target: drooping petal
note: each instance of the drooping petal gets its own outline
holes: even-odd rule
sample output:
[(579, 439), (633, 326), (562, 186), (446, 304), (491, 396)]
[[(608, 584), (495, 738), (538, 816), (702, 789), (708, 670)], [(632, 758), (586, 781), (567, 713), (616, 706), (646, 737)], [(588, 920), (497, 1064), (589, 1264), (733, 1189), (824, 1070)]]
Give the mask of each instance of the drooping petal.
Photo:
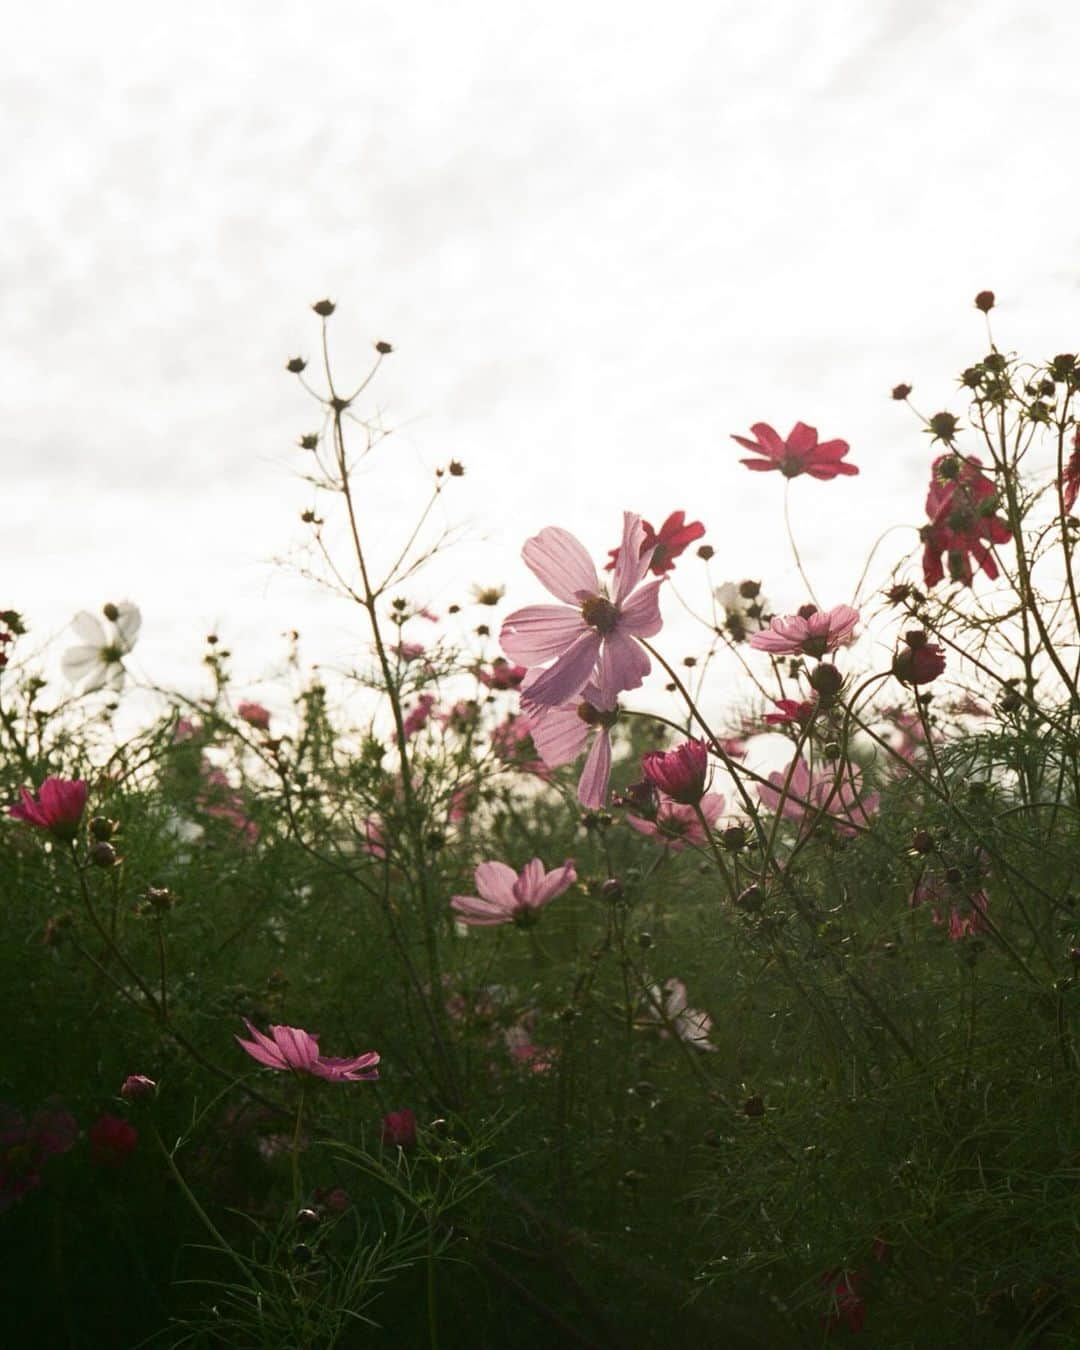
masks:
[(647, 549), (642, 557), (642, 548), (647, 534), (640, 515), (624, 511), (622, 540), (615, 561), (612, 599), (616, 607), (620, 607), (645, 575), (651, 562), (651, 554)]
[(555, 708), (544, 708), (530, 704), (523, 697), (522, 706), (532, 740), (540, 757), (548, 767), (555, 767), (572, 762), (579, 756), (589, 736), (591, 728), (579, 715), (576, 703)]
[(600, 654), (602, 639), (600, 634), (592, 629), (586, 629), (563, 653), (550, 668), (546, 670), (530, 685), (529, 696), (532, 701), (543, 706), (554, 706), (566, 702), (580, 692), (594, 671)]
[(559, 656), (581, 635), (590, 631), (579, 610), (552, 605), (534, 605), (515, 611), (504, 620), (500, 634), (500, 642), (505, 653), (513, 660), (528, 665), (540, 665)]
[(494, 926), (510, 922), (512, 917), (511, 912), (506, 908), (475, 897), (455, 896), (451, 899), (451, 907), (464, 923), (479, 926)]
[(474, 875), (476, 886), (480, 896), (486, 901), (496, 905), (513, 908), (518, 901), (514, 889), (518, 879), (516, 872), (505, 863), (497, 861), (488, 861), (477, 865)]
[(651, 668), (649, 657), (633, 638), (618, 628), (606, 637), (600, 658), (599, 685), (604, 692), (616, 693), (640, 687)]
[(586, 597), (600, 593), (600, 583), (593, 562), (580, 542), (569, 532), (557, 526), (549, 526), (527, 541), (522, 550), (523, 560), (545, 588), (559, 599), (570, 605), (579, 604)]
[(603, 727), (596, 736), (585, 763), (578, 785), (578, 800), (584, 807), (591, 809), (602, 809), (607, 803), (608, 785), (611, 768), (611, 751), (609, 731)]

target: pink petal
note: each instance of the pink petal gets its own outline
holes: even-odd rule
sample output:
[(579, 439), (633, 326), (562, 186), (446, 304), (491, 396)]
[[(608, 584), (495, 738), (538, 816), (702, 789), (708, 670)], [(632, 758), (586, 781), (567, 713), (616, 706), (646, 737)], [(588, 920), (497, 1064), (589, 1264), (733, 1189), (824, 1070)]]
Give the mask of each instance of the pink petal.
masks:
[(474, 897), (454, 896), (451, 901), (451, 907), (466, 923), (477, 926), (494, 926), (510, 922), (512, 917), (511, 913), (507, 910)]
[(843, 459), (850, 450), (849, 444), (841, 439), (836, 439), (817, 444), (814, 450), (814, 459), (818, 461), (825, 460), (833, 461)]
[(319, 1054), (317, 1041), (302, 1029), (285, 1026), (272, 1025), (269, 1031), (279, 1046), (288, 1065), (292, 1068), (308, 1070)]
[[(771, 425), (760, 422), (751, 425), (751, 430), (762, 452), (772, 458), (779, 458), (783, 456), (786, 448), (783, 440)], [(755, 448), (752, 444), (749, 448)]]
[(495, 905), (512, 908), (518, 903), (515, 889), (518, 879), (517, 873), (506, 864), (498, 861), (488, 861), (480, 864), (476, 867), (474, 875), (477, 889), (483, 900)]
[(606, 636), (600, 658), (599, 683), (604, 692), (615, 693), (640, 687), (652, 666), (648, 656), (632, 637), (624, 633), (621, 626)]
[(569, 532), (557, 526), (549, 526), (527, 541), (522, 550), (522, 558), (539, 580), (553, 595), (568, 604), (580, 604), (583, 599), (600, 592), (600, 583), (593, 562), (580, 542)]
[(659, 608), (658, 598), (660, 589), (664, 582), (662, 578), (641, 587), (625, 604), (621, 605), (617, 630), (636, 636), (648, 638), (656, 635), (662, 627), (662, 619)]
[(631, 512), (624, 512), (622, 541), (615, 560), (612, 600), (618, 608), (639, 583), (647, 571), (651, 561), (651, 553), (648, 549), (642, 558), (642, 546), (646, 536), (641, 517)]
[[(602, 640), (599, 632), (587, 628), (563, 653), (550, 668), (545, 671), (530, 684), (529, 695), (531, 701), (543, 706), (556, 706), (566, 702), (580, 692), (592, 674), (600, 654)], [(617, 630), (608, 639), (617, 635)]]
[(551, 605), (536, 605), (523, 608), (507, 616), (500, 631), (500, 641), (504, 651), (513, 660), (528, 665), (539, 665), (559, 656), (581, 635), (590, 631), (578, 609), (572, 609)]
[(553, 869), (541, 881), (535, 890), (529, 905), (534, 908), (546, 903), (568, 889), (578, 879), (573, 862), (568, 860), (563, 866)]
[(610, 738), (607, 729), (601, 729), (595, 738), (584, 766), (578, 785), (578, 798), (580, 803), (589, 809), (600, 809), (606, 805), (609, 779), (611, 768), (611, 755)]
[(818, 435), (816, 429), (800, 421), (795, 424), (787, 439), (786, 447), (788, 452), (801, 457), (807, 454), (816, 447)]
[(539, 859), (535, 858), (526, 863), (515, 883), (513, 890), (516, 904), (521, 906), (536, 907), (536, 897), (541, 888), (545, 873), (543, 866)]
[(531, 708), (523, 698), (523, 706), (530, 734), (539, 755), (547, 766), (554, 767), (571, 762), (578, 757), (592, 729), (579, 715), (576, 704), (555, 708)]

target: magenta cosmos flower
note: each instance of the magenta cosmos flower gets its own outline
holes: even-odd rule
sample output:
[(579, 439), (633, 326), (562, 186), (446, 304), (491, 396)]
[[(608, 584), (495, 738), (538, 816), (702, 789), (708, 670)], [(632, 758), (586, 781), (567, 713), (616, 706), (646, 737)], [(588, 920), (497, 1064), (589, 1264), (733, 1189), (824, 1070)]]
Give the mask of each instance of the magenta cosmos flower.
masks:
[(944, 578), (943, 554), (947, 557), (950, 579), (971, 587), (974, 576), (973, 560), (991, 581), (998, 577), (998, 569), (992, 553), (992, 545), (1007, 543), (1012, 537), (1008, 524), (996, 514), (998, 496), (993, 482), (982, 473), (980, 458), (949, 453), (934, 459), (926, 504), (929, 523), (921, 529), (924, 581), (930, 589)]
[(529, 687), (532, 702), (552, 708), (576, 696), (594, 676), (598, 687), (611, 695), (641, 686), (650, 668), (649, 658), (634, 639), (654, 637), (662, 626), (657, 593), (663, 578), (638, 588), (650, 565), (650, 554), (641, 552), (646, 533), (640, 517), (628, 512), (624, 514), (623, 538), (614, 568), (610, 595), (602, 586), (593, 563), (577, 538), (559, 527), (549, 526), (525, 543), (522, 557), (539, 580), (563, 604), (530, 606), (510, 614), (504, 622), (500, 635), (503, 649), (511, 659), (533, 667), (553, 662)]
[(259, 703), (251, 701), (245, 701), (238, 704), (237, 713), (240, 718), (253, 728), (261, 730), (269, 730), (271, 715), (269, 711)]
[(585, 808), (598, 809), (606, 805), (612, 757), (610, 731), (618, 716), (618, 706), (614, 698), (605, 698), (597, 686), (590, 681), (577, 697), (555, 707), (546, 707), (530, 702), (528, 684), (522, 689), (522, 709), (532, 742), (546, 767), (552, 768), (573, 762), (579, 757), (591, 736), (593, 740), (578, 783), (578, 799)]
[(847, 605), (839, 605), (828, 611), (820, 611), (811, 606), (806, 606), (795, 615), (773, 618), (768, 629), (752, 635), (749, 640), (751, 647), (777, 655), (806, 655), (819, 658), (852, 641), (854, 629), (859, 620), (859, 611)]
[(271, 1024), (269, 1037), (258, 1030), (249, 1020), (244, 1019), (253, 1041), (236, 1038), (241, 1047), (259, 1063), (269, 1068), (314, 1076), (333, 1082), (376, 1080), (379, 1075), (376, 1067), (381, 1055), (372, 1051), (353, 1058), (336, 1058), (324, 1056), (320, 1053), (317, 1036), (298, 1028)]
[(671, 800), (679, 804), (691, 806), (701, 802), (704, 795), (708, 768), (708, 752), (704, 741), (692, 739), (668, 752), (658, 751), (645, 753), (641, 761), (643, 776)]
[(851, 447), (841, 438), (819, 444), (817, 429), (801, 422), (796, 423), (785, 442), (771, 425), (760, 422), (751, 426), (753, 440), (733, 434), (732, 439), (755, 454), (756, 458), (740, 460), (742, 464), (755, 471), (779, 470), (788, 479), (805, 473), (819, 480), (830, 480), (839, 475), (851, 476), (860, 473), (856, 466), (843, 462)]
[[(643, 521), (645, 536), (642, 545), (642, 552), (650, 557), (649, 568), (655, 576), (662, 576), (673, 568), (676, 560), (691, 544), (705, 535), (705, 525), (700, 522), (685, 523), (685, 511), (675, 511), (668, 516), (658, 531), (647, 521)], [(609, 561), (605, 566), (605, 571), (613, 570), (619, 553), (619, 549), (612, 549), (609, 555)]]
[[(627, 815), (627, 823), (640, 833), (652, 838), (674, 852), (680, 852), (688, 843), (703, 848), (707, 842), (706, 835), (694, 806), (677, 803), (661, 793), (657, 809), (649, 816)], [(724, 811), (725, 798), (722, 794), (706, 793), (700, 800), (698, 807), (710, 828), (714, 827)]]
[(87, 801), (88, 784), (81, 780), (65, 780), (54, 776), (44, 779), (36, 797), (25, 787), (20, 789), (22, 803), (9, 807), (9, 815), (66, 842), (74, 839)]
[(518, 873), (501, 861), (490, 861), (479, 864), (475, 870), (475, 881), (479, 897), (457, 895), (452, 898), (451, 907), (465, 923), (477, 926), (494, 926), (512, 922), (527, 923), (540, 908), (565, 891), (577, 880), (573, 861), (569, 860), (562, 866), (547, 873), (539, 859), (533, 859)]

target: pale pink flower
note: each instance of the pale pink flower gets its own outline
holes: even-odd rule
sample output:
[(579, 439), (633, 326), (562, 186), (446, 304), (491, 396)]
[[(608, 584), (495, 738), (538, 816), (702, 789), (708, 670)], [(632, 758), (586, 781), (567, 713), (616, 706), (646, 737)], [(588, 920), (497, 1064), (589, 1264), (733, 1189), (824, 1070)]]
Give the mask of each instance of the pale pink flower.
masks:
[(324, 1056), (320, 1053), (317, 1036), (298, 1028), (271, 1024), (269, 1036), (261, 1032), (245, 1017), (245, 1023), (253, 1039), (249, 1041), (235, 1037), (241, 1047), (259, 1063), (272, 1069), (310, 1075), (334, 1082), (373, 1080), (378, 1078), (379, 1053), (372, 1051), (353, 1058), (337, 1058)]
[(610, 730), (618, 715), (618, 706), (614, 699), (605, 700), (594, 683), (588, 683), (578, 696), (555, 707), (546, 707), (530, 702), (531, 685), (527, 682), (522, 691), (523, 717), (538, 753), (546, 766), (551, 768), (570, 763), (578, 758), (589, 738), (594, 737), (578, 784), (578, 800), (588, 809), (599, 809), (606, 805), (611, 765)]
[(679, 1039), (701, 1051), (714, 1052), (718, 1049), (708, 1039), (712, 1026), (712, 1020), (708, 1013), (687, 1007), (687, 989), (681, 980), (673, 978), (666, 981), (662, 989), (658, 986), (650, 986), (647, 1013), (651, 1021), (664, 1023), (672, 1028)]
[(790, 780), (783, 803), (782, 816), (792, 819), (801, 819), (809, 814), (814, 815), (823, 810), (828, 818), (842, 817), (833, 821), (839, 833), (853, 835), (868, 824), (868, 817), (878, 809), (879, 795), (872, 792), (860, 801), (861, 773), (858, 766), (844, 766), (839, 776), (832, 768), (817, 774), (813, 774), (800, 755), (792, 771), (790, 764), (785, 770), (769, 773), (769, 785), (757, 784), (758, 795), (766, 808), (775, 812), (780, 802), (783, 788), (790, 772)]
[(537, 704), (555, 707), (576, 696), (592, 678), (607, 698), (640, 686), (650, 669), (650, 660), (635, 639), (655, 636), (662, 626), (657, 593), (663, 579), (639, 586), (650, 565), (651, 554), (641, 552), (646, 533), (640, 517), (626, 511), (622, 541), (614, 569), (610, 595), (601, 584), (595, 566), (578, 540), (562, 528), (550, 526), (526, 542), (522, 557), (540, 581), (563, 604), (532, 606), (516, 611), (505, 619), (501, 632), (502, 647), (510, 658), (531, 667), (553, 662), (531, 685), (530, 698)]
[(264, 707), (256, 702), (246, 701), (239, 704), (237, 710), (238, 716), (250, 726), (259, 730), (268, 730), (271, 716), (270, 712)]
[(479, 864), (475, 870), (475, 881), (479, 897), (455, 895), (450, 905), (465, 923), (478, 926), (495, 926), (510, 922), (522, 923), (531, 920), (537, 910), (568, 889), (576, 880), (576, 872), (572, 860), (567, 860), (562, 866), (547, 873), (539, 859), (533, 859), (518, 873), (501, 861), (490, 861)]
[(403, 641), (391, 649), (403, 662), (410, 662), (421, 658), (425, 652), (424, 644)]
[(795, 615), (773, 618), (768, 629), (752, 635), (749, 640), (751, 647), (777, 655), (796, 655), (803, 654), (818, 658), (852, 641), (854, 629), (859, 620), (859, 612), (849, 605), (839, 605), (828, 611), (820, 611), (809, 605)]
[(407, 740), (426, 726), (437, 701), (435, 696), (426, 693), (419, 695), (417, 702), (404, 718), (403, 723), (404, 733)]
[(25, 787), (20, 788), (21, 802), (8, 808), (10, 816), (36, 828), (50, 833), (57, 839), (68, 842), (74, 839), (85, 808), (88, 795), (88, 784), (81, 780), (65, 780), (55, 776), (44, 779), (36, 797)]
[(505, 690), (519, 687), (527, 674), (527, 667), (513, 664), (500, 657), (493, 659), (490, 670), (486, 670), (482, 667), (477, 667), (474, 672), (477, 679), (490, 688), (498, 690)]
[(553, 1051), (538, 1046), (533, 1042), (530, 1022), (535, 1019), (526, 1014), (522, 1022), (508, 1028), (504, 1032), (504, 1040), (508, 1053), (515, 1062), (533, 1073), (547, 1073), (551, 1069), (554, 1059)]
[[(680, 804), (660, 793), (658, 809), (651, 818), (628, 814), (626, 818), (631, 827), (676, 852), (681, 851), (688, 844), (703, 848), (708, 842), (696, 809), (691, 805)], [(717, 793), (706, 793), (697, 805), (711, 829), (724, 812), (725, 796)]]

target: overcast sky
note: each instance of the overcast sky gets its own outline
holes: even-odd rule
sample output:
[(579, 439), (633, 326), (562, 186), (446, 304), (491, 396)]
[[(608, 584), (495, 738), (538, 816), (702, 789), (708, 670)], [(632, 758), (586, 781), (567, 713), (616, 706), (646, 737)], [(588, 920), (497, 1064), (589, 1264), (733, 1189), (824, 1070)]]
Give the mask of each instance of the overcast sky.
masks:
[(444, 498), (441, 521), (466, 525), (467, 537), (412, 592), (438, 609), (465, 597), (469, 582), (506, 582), (511, 606), (541, 598), (517, 556), (523, 539), (547, 523), (564, 524), (599, 553), (616, 543), (624, 507), (658, 519), (682, 506), (708, 525), (716, 580), (762, 575), (779, 605), (803, 600), (784, 551), (780, 479), (743, 470), (729, 434), (764, 419), (785, 433), (798, 418), (850, 441), (860, 478), (792, 485), (806, 562), (825, 604), (847, 598), (869, 541), (889, 523), (919, 523), (929, 450), (916, 422), (887, 392), (903, 378), (926, 413), (950, 404), (956, 372), (986, 350), (974, 292), (995, 289), (997, 342), (1041, 357), (1076, 347), (1079, 272), (1075, 8), (1001, 1), (847, 0), (646, 4), (227, 3), (66, 5), (47, 0), (8, 15), (0, 87), (6, 189), (0, 198), (5, 569), (0, 604), (24, 610), (39, 636), (61, 628), (76, 610), (132, 598), (146, 616), (138, 663), (154, 679), (191, 685), (207, 630), (217, 627), (252, 676), (277, 660), (282, 629), (302, 629), (307, 661), (350, 662), (362, 638), (357, 621), (272, 565), (304, 533), (298, 514), (311, 500), (296, 439), (319, 419), (282, 366), (292, 354), (317, 355), (312, 300), (332, 296), (343, 380), (364, 369), (375, 339), (394, 343), (372, 403), (397, 431), (365, 469), (363, 510), (376, 552), (406, 531), (432, 468), (457, 456), (468, 472)]

